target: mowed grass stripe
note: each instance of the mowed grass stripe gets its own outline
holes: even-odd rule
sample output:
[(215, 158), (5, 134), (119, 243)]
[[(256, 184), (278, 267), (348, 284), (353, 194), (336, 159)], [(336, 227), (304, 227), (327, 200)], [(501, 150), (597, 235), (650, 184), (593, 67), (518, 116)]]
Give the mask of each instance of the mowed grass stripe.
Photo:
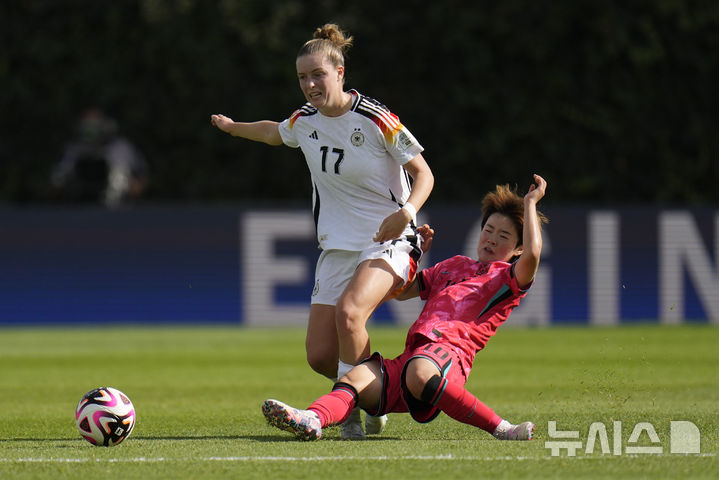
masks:
[[(571, 461), (586, 460), (601, 460), (614, 458), (619, 460), (620, 456), (612, 457), (590, 456), (556, 457), (549, 456), (539, 457), (505, 456), (493, 457), (441, 455), (431, 456), (413, 455), (405, 456), (340, 456), (302, 457), (273, 457), (269, 456), (245, 457), (216, 457), (194, 458), (163, 457), (151, 458), (146, 457), (94, 459), (88, 458), (0, 458), (0, 462), (7, 463), (86, 463), (90, 462), (125, 463), (193, 462), (199, 461), (204, 462), (302, 462), (351, 461), (390, 461), (407, 460), (430, 461), (553, 461), (562, 462), (566, 459)], [(707, 458), (716, 457), (716, 453), (702, 453), (694, 456), (698, 458)], [(673, 454), (658, 454), (654, 457), (670, 456)], [(630, 455), (635, 458), (640, 458), (640, 455)]]
[[(719, 449), (719, 379), (715, 372), (719, 361), (719, 328), (699, 325), (676, 327), (642, 325), (616, 328), (503, 328), (477, 358), (467, 387), (500, 414), (513, 421), (533, 420), (539, 426), (535, 442), (498, 442), (483, 432), (441, 416), (428, 425), (417, 424), (407, 415), (391, 415), (387, 433), (364, 442), (340, 442), (338, 429), (328, 429), (320, 442), (302, 442), (267, 425), (259, 409), (264, 398), (277, 398), (302, 408), (330, 389), (330, 382), (311, 372), (304, 359), (304, 330), (300, 328), (272, 329), (172, 327), (0, 329), (0, 478), (73, 478), (111, 473), (128, 478), (332, 478), (340, 465), (344, 479), (435, 477), (434, 467), (459, 478), (475, 478), (478, 472), (497, 478), (563, 477), (568, 478), (681, 477), (712, 478), (719, 469), (716, 453)], [(115, 386), (131, 396), (139, 418), (133, 435), (117, 448), (95, 448), (81, 439), (74, 428), (74, 409), (83, 392), (100, 385)], [(556, 421), (560, 430), (577, 430), (585, 446), (590, 423), (605, 423), (611, 444), (613, 421), (622, 421), (624, 447), (636, 422), (650, 422), (655, 426), (665, 452), (660, 455), (602, 455), (597, 446), (593, 455), (580, 450), (576, 457), (552, 457), (546, 446), (548, 421)], [(701, 455), (673, 455), (669, 453), (669, 425), (672, 420), (692, 420), (701, 430)], [(406, 328), (371, 328), (372, 347), (390, 358), (402, 351)]]

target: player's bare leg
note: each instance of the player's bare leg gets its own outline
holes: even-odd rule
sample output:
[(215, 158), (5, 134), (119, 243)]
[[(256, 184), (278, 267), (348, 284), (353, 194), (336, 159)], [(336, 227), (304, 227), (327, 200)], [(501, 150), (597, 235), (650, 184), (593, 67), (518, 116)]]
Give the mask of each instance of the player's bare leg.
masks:
[(306, 350), (307, 360), (312, 369), (328, 378), (334, 382), (337, 378), (337, 367), (339, 355), (338, 340), (335, 319), (335, 306), (331, 305), (315, 304), (310, 305), (310, 316), (307, 329), (306, 338)]
[(341, 361), (353, 365), (370, 355), (369, 337), (366, 328), (367, 320), (374, 311), (402, 281), (384, 260), (377, 259), (363, 261), (358, 267), (344, 292), (337, 303), (336, 322), (339, 345), (339, 357)]
[[(336, 320), (339, 348), (340, 369), (338, 373), (339, 377), (370, 354), (370, 344), (366, 326), (367, 320), (374, 311), (402, 281), (384, 260), (376, 259), (363, 261), (357, 268), (350, 282), (337, 303)], [(363, 438), (365, 434), (361, 430), (359, 411), (357, 409), (343, 425), (343, 438)], [(366, 427), (371, 434), (381, 433), (387, 421), (386, 416), (380, 417), (367, 416)]]

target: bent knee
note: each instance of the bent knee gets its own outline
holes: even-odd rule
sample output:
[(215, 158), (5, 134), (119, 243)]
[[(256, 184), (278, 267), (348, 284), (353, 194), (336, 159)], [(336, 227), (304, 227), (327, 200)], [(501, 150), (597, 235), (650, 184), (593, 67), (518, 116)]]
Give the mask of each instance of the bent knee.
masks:
[(338, 332), (354, 333), (365, 328), (365, 323), (368, 316), (364, 310), (352, 303), (344, 301), (337, 304), (335, 320)]
[(425, 359), (413, 359), (408, 363), (405, 374), (405, 384), (408, 390), (415, 399), (422, 400), (426, 387), (432, 378), (436, 376), (441, 378), (439, 371), (434, 364)]
[(318, 352), (310, 352), (308, 351), (306, 356), (309, 366), (316, 372), (330, 379), (336, 379), (338, 367), (338, 356), (324, 355)]

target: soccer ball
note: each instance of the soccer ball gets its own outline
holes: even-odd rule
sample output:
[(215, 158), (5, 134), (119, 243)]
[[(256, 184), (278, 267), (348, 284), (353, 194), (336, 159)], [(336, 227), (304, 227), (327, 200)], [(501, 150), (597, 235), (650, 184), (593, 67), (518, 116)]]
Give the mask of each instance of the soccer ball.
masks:
[(123, 392), (111, 387), (102, 387), (91, 390), (84, 395), (78, 404), (75, 415), (77, 428), (81, 436), (90, 443), (97, 446), (114, 446), (119, 444), (131, 434), (135, 424), (135, 409), (129, 398)]

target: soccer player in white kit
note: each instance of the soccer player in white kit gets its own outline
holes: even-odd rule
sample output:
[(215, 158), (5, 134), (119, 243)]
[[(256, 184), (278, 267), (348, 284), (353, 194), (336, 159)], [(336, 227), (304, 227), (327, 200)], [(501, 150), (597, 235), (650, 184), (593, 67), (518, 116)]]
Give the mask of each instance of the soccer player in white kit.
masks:
[[(284, 121), (235, 122), (225, 115), (211, 115), (211, 122), (221, 130), (232, 135), (273, 145), (285, 145), (302, 150), (310, 172), (313, 185), (313, 211), (321, 253), (317, 262), (306, 341), (307, 362), (316, 371), (334, 380), (343, 376), (355, 365), (370, 355), (370, 346), (366, 323), (373, 311), (414, 279), (421, 253), (420, 237), (416, 232), (416, 214), (428, 198), (434, 183), (432, 172), (421, 154), (423, 148), (393, 113), (382, 104), (353, 90), (344, 91), (344, 52), (352, 43), (352, 37), (346, 37), (335, 24), (327, 24), (316, 30), (313, 38), (304, 44), (297, 55), (296, 65), (299, 84), (307, 102)], [(364, 438), (358, 408), (343, 426), (342, 438)], [(368, 433), (381, 433), (387, 418), (367, 416), (365, 426)]]

